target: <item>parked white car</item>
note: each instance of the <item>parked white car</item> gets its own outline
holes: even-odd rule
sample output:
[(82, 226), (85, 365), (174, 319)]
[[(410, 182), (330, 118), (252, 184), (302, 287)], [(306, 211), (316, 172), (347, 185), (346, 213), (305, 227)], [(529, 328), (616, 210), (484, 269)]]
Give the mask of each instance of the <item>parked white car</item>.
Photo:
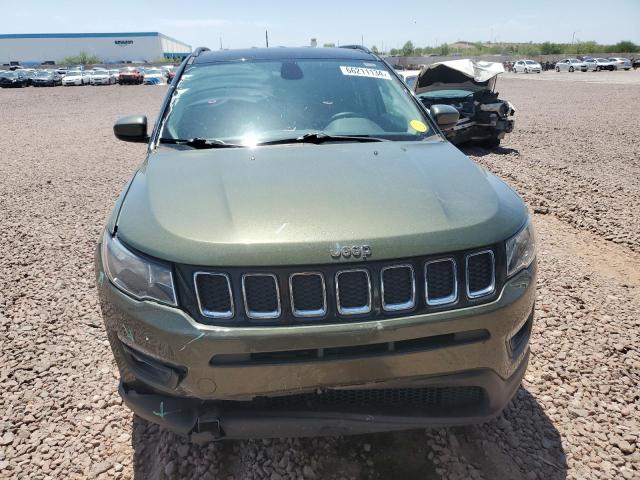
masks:
[(513, 73), (541, 73), (542, 67), (540, 63), (532, 60), (524, 59), (523, 60), (519, 60), (514, 63), (513, 68)]
[(145, 68), (143, 74), (144, 72), (144, 79), (143, 83), (146, 85), (157, 85), (166, 83), (166, 78), (164, 73), (162, 69), (156, 68)]
[(598, 69), (598, 63), (596, 59), (594, 58), (585, 58), (581, 61), (587, 66), (586, 71), (597, 71)]
[(564, 59), (556, 63), (555, 69), (557, 73), (563, 71), (573, 72), (576, 70), (587, 71), (587, 65), (583, 62), (578, 59), (574, 58), (567, 58), (569, 59)]
[(597, 66), (596, 70), (598, 71), (603, 70), (608, 70), (612, 71), (617, 69), (617, 65), (613, 62), (606, 58), (595, 58)]
[(62, 78), (62, 86), (79, 86), (86, 85), (90, 83), (90, 76), (84, 72), (80, 71), (70, 71)]
[(630, 70), (632, 67), (632, 63), (629, 59), (621, 57), (612, 57), (608, 58), (608, 60), (614, 63), (618, 69)]
[(91, 85), (110, 85), (116, 83), (115, 77), (108, 72), (110, 71), (104, 70), (99, 71), (94, 71), (91, 76)]
[(403, 79), (405, 83), (412, 91), (415, 86), (415, 84), (420, 73), (420, 70), (403, 70), (401, 71), (397, 71), (398, 75)]
[(117, 69), (111, 69), (110, 71), (109, 69), (109, 73), (114, 79), (116, 84), (117, 83), (118, 83), (120, 71)]

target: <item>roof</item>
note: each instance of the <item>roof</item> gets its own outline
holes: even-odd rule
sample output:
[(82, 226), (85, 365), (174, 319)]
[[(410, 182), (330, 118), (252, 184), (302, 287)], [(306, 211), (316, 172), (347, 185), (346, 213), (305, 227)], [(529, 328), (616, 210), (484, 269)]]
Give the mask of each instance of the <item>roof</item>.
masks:
[(65, 38), (86, 38), (135, 37), (160, 37), (189, 46), (186, 43), (158, 32), (93, 32), (91, 33), (32, 33), (10, 34), (0, 34), (0, 39), (42, 39)]
[(276, 47), (274, 48), (261, 48), (232, 50), (210, 51), (202, 52), (197, 58), (195, 63), (208, 63), (239, 60), (271, 60), (294, 59), (333, 59), (356, 60), (371, 60), (375, 58), (374, 56), (361, 50), (344, 48), (313, 48), (309, 47), (289, 48)]

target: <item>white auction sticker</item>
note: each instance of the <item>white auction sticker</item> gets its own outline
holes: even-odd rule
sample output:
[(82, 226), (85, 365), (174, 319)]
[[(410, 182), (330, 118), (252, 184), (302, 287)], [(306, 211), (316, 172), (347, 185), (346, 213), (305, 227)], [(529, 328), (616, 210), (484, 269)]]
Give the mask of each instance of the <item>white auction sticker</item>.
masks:
[(344, 76), (345, 75), (365, 77), (376, 78), (380, 79), (391, 80), (391, 77), (388, 71), (384, 70), (368, 68), (349, 66), (339, 66)]

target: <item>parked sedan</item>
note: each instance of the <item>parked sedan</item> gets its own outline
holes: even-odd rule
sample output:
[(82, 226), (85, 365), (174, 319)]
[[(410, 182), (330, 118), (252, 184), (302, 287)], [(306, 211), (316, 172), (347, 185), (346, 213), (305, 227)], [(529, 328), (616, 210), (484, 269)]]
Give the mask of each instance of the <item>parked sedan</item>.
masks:
[(143, 70), (144, 78), (143, 83), (146, 85), (158, 85), (166, 83), (165, 75), (161, 69), (155, 68), (148, 68)]
[(57, 72), (47, 71), (41, 71), (30, 81), (34, 87), (45, 86), (49, 86), (53, 87), (55, 86), (62, 85), (62, 78)]
[(620, 57), (611, 57), (607, 59), (614, 63), (618, 69), (630, 70), (632, 68), (632, 64), (630, 60), (626, 58)]
[(594, 58), (583, 58), (582, 62), (587, 66), (586, 71), (595, 71), (599, 70), (597, 60)]
[(120, 72), (118, 82), (120, 85), (129, 84), (142, 84), (144, 80), (144, 76), (142, 72), (138, 68), (132, 67), (127, 67), (120, 69)]
[(397, 71), (398, 75), (402, 78), (411, 91), (414, 89), (416, 82), (420, 73), (420, 70), (403, 70), (401, 71)]
[(91, 76), (91, 85), (108, 85), (115, 84), (116, 80), (114, 76), (107, 70), (101, 70), (99, 71), (95, 71)]
[(607, 70), (612, 71), (617, 69), (617, 65), (613, 62), (608, 59), (604, 58), (595, 58), (596, 63), (597, 61), (597, 66), (596, 71)]
[(513, 73), (541, 73), (542, 69), (541, 64), (535, 61), (531, 60), (519, 60), (514, 63), (513, 68)]
[(587, 65), (583, 62), (575, 58), (567, 58), (569, 59), (564, 59), (556, 63), (555, 68), (556, 72), (566, 71), (570, 72), (574, 72), (576, 70), (587, 71)]
[(90, 76), (86, 72), (78, 71), (69, 71), (62, 80), (62, 86), (79, 86), (86, 85), (90, 83)]
[(25, 72), (19, 70), (14, 71), (10, 71), (4, 72), (0, 78), (0, 88), (20, 88), (25, 87), (30, 85), (30, 81)]

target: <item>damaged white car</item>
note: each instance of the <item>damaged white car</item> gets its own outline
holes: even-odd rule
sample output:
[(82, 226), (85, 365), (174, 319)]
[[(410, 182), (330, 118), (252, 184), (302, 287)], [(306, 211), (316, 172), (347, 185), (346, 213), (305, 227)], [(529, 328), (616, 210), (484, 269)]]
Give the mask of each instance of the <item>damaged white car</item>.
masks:
[(505, 71), (502, 63), (462, 59), (435, 63), (427, 66), (420, 73), (414, 87), (414, 92), (427, 108), (437, 104), (446, 104), (455, 107), (460, 113), (459, 121), (454, 127), (444, 132), (448, 139), (456, 145), (471, 141), (481, 142), (485, 146), (491, 148), (497, 147), (506, 134), (513, 130), (515, 109), (510, 102), (499, 99), (495, 87), (497, 76)]

